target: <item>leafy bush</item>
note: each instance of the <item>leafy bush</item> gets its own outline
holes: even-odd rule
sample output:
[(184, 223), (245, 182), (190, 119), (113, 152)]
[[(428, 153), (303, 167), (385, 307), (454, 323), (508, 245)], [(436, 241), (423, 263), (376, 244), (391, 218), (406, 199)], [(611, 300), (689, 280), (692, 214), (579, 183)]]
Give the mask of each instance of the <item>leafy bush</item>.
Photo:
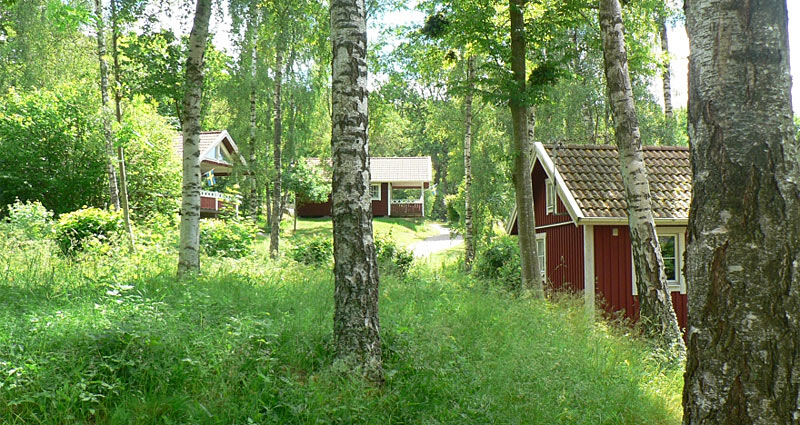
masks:
[(107, 196), (105, 191), (106, 165), (103, 140), (97, 124), (95, 93), (80, 87), (59, 87), (57, 91), (34, 89), (17, 92), (12, 90), (0, 98), (0, 171), (0, 205), (12, 204), (16, 199), (25, 200), (38, 200), (48, 209), (60, 214), (75, 210), (87, 205), (101, 205)]
[(521, 285), (520, 262), (520, 253), (517, 240), (508, 236), (504, 236), (490, 241), (483, 250), (479, 253), (475, 268), (476, 273), (480, 276), (489, 279), (495, 280), (500, 283), (505, 287), (512, 290), (519, 289)]
[(19, 231), (29, 239), (41, 239), (50, 235), (53, 230), (53, 212), (49, 211), (38, 201), (30, 201), (22, 202), (18, 200), (8, 206), (8, 215), (6, 221), (12, 229)]
[(56, 229), (56, 242), (63, 254), (70, 255), (83, 250), (87, 243), (93, 240), (103, 243), (108, 241), (124, 227), (119, 215), (111, 212), (95, 208), (84, 208), (61, 216)]
[(408, 272), (413, 262), (414, 257), (412, 252), (398, 245), (391, 237), (391, 233), (386, 237), (379, 236), (375, 238), (375, 246), (377, 259), (382, 271), (395, 274), (399, 276), (405, 276)]
[(333, 242), (331, 237), (325, 236), (318, 236), (302, 241), (296, 245), (291, 250), (291, 257), (297, 262), (310, 265), (327, 263), (333, 261)]
[(200, 239), (202, 247), (205, 253), (210, 256), (218, 256), (234, 258), (240, 258), (252, 253), (252, 244), (255, 238), (256, 230), (255, 226), (248, 222), (228, 220), (228, 221), (216, 219), (204, 219), (200, 221)]

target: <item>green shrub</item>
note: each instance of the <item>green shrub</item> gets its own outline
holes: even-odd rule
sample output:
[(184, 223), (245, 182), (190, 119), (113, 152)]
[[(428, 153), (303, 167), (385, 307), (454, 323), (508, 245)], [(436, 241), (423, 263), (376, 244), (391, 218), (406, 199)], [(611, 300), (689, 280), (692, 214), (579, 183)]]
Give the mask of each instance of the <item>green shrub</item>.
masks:
[(255, 238), (256, 230), (255, 226), (248, 222), (228, 220), (210, 219), (204, 219), (200, 221), (200, 240), (202, 248), (207, 255), (212, 256), (218, 256), (234, 258), (241, 258), (249, 254), (253, 251), (252, 244)]
[(391, 233), (386, 237), (379, 236), (375, 238), (375, 246), (377, 259), (382, 272), (395, 274), (399, 276), (405, 276), (408, 272), (413, 262), (414, 257), (412, 252), (398, 245), (391, 237)]
[(30, 201), (22, 202), (18, 200), (8, 206), (8, 217), (5, 219), (11, 228), (20, 232), (29, 239), (41, 239), (51, 235), (53, 228), (53, 212), (49, 211), (38, 201)]
[(519, 289), (521, 285), (520, 262), (520, 252), (516, 238), (507, 236), (503, 236), (492, 240), (480, 252), (475, 266), (475, 270), (478, 276), (497, 281), (508, 289), (514, 290)]
[(86, 208), (61, 215), (56, 230), (56, 242), (63, 254), (70, 255), (83, 250), (87, 243), (93, 240), (103, 243), (107, 242), (123, 228), (123, 223), (118, 214), (95, 208)]
[(301, 241), (291, 249), (291, 258), (300, 263), (311, 265), (327, 263), (333, 261), (333, 242), (331, 237), (325, 236), (314, 236), (316, 237)]

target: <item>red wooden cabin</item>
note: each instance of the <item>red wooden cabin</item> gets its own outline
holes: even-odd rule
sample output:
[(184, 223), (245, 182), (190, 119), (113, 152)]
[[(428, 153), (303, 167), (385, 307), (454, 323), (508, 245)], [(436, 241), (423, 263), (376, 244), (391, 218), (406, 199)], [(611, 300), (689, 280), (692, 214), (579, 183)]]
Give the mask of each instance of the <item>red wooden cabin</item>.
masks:
[[(245, 160), (229, 133), (224, 130), (219, 131), (208, 131), (200, 133), (200, 163), (203, 189), (209, 190), (201, 190), (201, 217), (216, 217), (227, 204), (234, 207), (237, 212), (240, 201), (239, 197), (233, 196), (212, 190), (213, 182), (229, 177), (234, 167), (234, 161), (238, 161), (242, 164), (247, 165)], [(178, 134), (173, 141), (173, 146), (176, 154), (181, 162), (183, 159), (183, 141), (182, 134)]]
[[(626, 203), (619, 169), (618, 152), (614, 145), (571, 145), (555, 147), (536, 143), (532, 173), (538, 253), (549, 283), (556, 289), (583, 291), (587, 307), (593, 309), (598, 299), (608, 312), (620, 311), (635, 321), (638, 317), (638, 303), (633, 279), (631, 245), (627, 223)], [(669, 286), (680, 327), (685, 329), (687, 316), (686, 282), (682, 272), (686, 242), (685, 238), (691, 194), (691, 172), (688, 147), (643, 147), (645, 162), (648, 168), (654, 215), (664, 257)], [(516, 208), (506, 230), (511, 234), (517, 234)]]
[[(427, 157), (370, 157), (370, 164), (372, 206), (373, 216), (414, 217), (422, 217), (425, 213), (424, 190), (429, 188), (432, 174), (431, 159)], [(330, 196), (326, 202), (317, 203), (298, 200), (297, 205), (297, 213), (299, 217), (319, 217), (331, 215), (331, 201)], [(315, 158), (310, 160), (320, 162)]]

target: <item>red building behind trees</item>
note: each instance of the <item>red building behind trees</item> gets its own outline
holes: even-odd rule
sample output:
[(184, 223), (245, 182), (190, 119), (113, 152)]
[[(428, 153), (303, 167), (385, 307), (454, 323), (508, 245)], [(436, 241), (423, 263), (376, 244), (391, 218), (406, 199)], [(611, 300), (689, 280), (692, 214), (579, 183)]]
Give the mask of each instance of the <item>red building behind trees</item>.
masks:
[[(583, 292), (587, 307), (593, 309), (598, 303), (608, 312), (622, 311), (629, 319), (638, 320), (638, 304), (633, 277), (631, 243), (628, 230), (625, 199), (616, 147), (611, 145), (583, 145), (547, 146), (536, 142), (532, 170), (538, 252), (549, 287), (554, 290)], [(648, 168), (655, 220), (664, 258), (671, 295), (680, 327), (685, 329), (687, 316), (686, 282), (683, 272), (685, 237), (691, 193), (691, 172), (688, 147), (643, 147), (645, 162)], [(506, 230), (511, 234), (517, 234), (515, 210)]]

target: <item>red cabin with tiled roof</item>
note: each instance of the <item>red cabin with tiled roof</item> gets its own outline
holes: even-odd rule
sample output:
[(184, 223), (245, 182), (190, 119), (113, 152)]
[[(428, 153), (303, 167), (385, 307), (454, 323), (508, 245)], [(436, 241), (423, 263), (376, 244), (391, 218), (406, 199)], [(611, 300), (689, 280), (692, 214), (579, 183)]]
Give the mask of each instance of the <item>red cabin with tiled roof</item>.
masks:
[[(626, 203), (616, 146), (607, 145), (582, 145), (548, 146), (536, 142), (532, 170), (538, 254), (549, 284), (556, 290), (583, 292), (587, 307), (593, 309), (597, 301), (609, 312), (621, 311), (635, 321), (638, 317), (638, 304), (633, 277), (631, 246), (627, 222)], [(654, 217), (665, 263), (669, 286), (680, 327), (685, 329), (687, 317), (686, 283), (683, 270), (689, 207), (691, 199), (691, 172), (688, 147), (646, 147), (642, 150), (649, 175)], [(516, 209), (507, 227), (509, 234), (517, 234)]]
[[(224, 209), (226, 204), (231, 205), (238, 211), (240, 201), (238, 197), (219, 192), (214, 189), (220, 179), (225, 179), (232, 173), (235, 161), (239, 161), (240, 165), (246, 163), (237, 146), (228, 132), (224, 130), (217, 131), (206, 131), (200, 133), (200, 156), (201, 178), (203, 187), (201, 191), (201, 217), (215, 217)], [(175, 153), (182, 162), (183, 156), (183, 139), (182, 134), (178, 134), (173, 141), (173, 146)]]
[[(414, 217), (422, 217), (425, 213), (424, 190), (429, 188), (432, 174), (431, 157), (370, 157), (370, 164), (372, 208), (373, 216)], [(297, 213), (299, 217), (319, 217), (331, 215), (331, 201), (330, 196), (326, 202), (310, 202), (300, 199), (297, 203)], [(316, 164), (322, 163), (319, 159), (313, 158), (308, 161)]]

